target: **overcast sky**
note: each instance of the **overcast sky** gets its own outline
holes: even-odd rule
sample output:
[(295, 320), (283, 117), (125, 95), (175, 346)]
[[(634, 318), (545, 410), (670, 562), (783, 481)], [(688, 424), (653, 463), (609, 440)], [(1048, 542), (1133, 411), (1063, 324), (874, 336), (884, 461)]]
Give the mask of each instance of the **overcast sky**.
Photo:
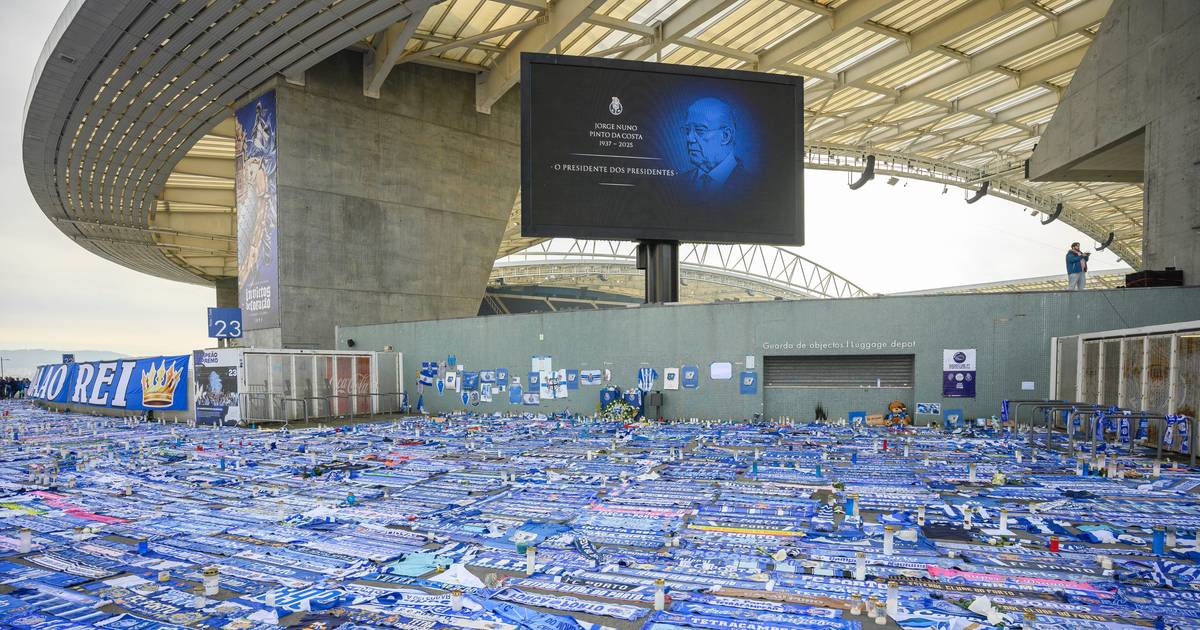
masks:
[[(3, 0), (0, 5), (0, 74), (0, 186), (6, 203), (0, 209), (0, 348), (102, 349), (137, 355), (185, 352), (210, 345), (205, 336), (205, 309), (214, 303), (214, 289), (163, 280), (132, 271), (85, 251), (54, 227), (34, 202), (25, 179), (21, 156), (21, 131), (24, 103), (36, 60), (66, 0)], [(889, 187), (881, 177), (856, 192), (847, 190), (847, 173), (809, 171), (806, 175), (806, 244), (799, 252), (876, 294), (1064, 273), (1063, 257), (1070, 242), (1078, 240), (1090, 251), (1096, 243), (1060, 221), (1044, 227), (1022, 207), (990, 197), (968, 207), (962, 190), (953, 188), (943, 196), (940, 185), (913, 181)], [(1110, 252), (1101, 252), (1092, 258), (1092, 270), (1124, 267)]]

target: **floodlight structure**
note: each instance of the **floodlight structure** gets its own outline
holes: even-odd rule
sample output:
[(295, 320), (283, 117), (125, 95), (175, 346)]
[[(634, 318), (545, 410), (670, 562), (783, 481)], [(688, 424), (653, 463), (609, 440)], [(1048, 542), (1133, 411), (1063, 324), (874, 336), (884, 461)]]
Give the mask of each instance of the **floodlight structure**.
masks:
[(983, 182), (980, 188), (970, 197), (966, 199), (966, 204), (974, 204), (985, 196), (986, 196), (990, 186), (990, 180)]
[(866, 165), (861, 176), (854, 182), (849, 184), (849, 188), (852, 190), (857, 190), (874, 178), (876, 156), (872, 155), (868, 155), (866, 158)]

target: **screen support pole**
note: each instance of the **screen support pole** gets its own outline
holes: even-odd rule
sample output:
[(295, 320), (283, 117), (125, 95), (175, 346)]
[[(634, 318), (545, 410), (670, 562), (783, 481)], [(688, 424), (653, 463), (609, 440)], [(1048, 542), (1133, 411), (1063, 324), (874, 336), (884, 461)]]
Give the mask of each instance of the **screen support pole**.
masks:
[(638, 242), (637, 253), (637, 268), (645, 271), (645, 304), (658, 304), (679, 301), (679, 241), (645, 240)]

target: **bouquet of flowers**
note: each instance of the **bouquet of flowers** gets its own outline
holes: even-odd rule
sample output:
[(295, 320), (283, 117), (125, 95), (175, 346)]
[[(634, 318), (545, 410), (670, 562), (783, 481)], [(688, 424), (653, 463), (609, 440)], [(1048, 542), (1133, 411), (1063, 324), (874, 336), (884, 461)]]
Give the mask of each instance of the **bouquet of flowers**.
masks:
[(612, 401), (606, 406), (600, 409), (600, 415), (603, 420), (612, 421), (628, 422), (633, 420), (638, 416), (639, 412), (638, 408), (620, 398)]

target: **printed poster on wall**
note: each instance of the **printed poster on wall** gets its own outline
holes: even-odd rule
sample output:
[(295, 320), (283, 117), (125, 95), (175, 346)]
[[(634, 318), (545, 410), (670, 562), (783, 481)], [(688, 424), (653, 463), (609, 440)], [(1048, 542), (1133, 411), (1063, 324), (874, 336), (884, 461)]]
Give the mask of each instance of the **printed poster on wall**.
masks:
[(664, 390), (678, 390), (680, 381), (679, 382), (680, 369), (676, 367), (669, 367), (664, 369)]
[(203, 425), (215, 425), (238, 424), (240, 420), (240, 405), (238, 383), (238, 375), (242, 351), (235, 349), (210, 349), (193, 351), (193, 374), (195, 386), (195, 421)]
[(943, 349), (943, 397), (952, 398), (974, 398), (976, 394), (975, 384), (976, 380), (976, 349)]
[(237, 110), (235, 137), (235, 182), (237, 221), (239, 304), (242, 310), (244, 330), (254, 330), (281, 326), (278, 275), (279, 250), (277, 237), (276, 118), (275, 92), (269, 91)]

